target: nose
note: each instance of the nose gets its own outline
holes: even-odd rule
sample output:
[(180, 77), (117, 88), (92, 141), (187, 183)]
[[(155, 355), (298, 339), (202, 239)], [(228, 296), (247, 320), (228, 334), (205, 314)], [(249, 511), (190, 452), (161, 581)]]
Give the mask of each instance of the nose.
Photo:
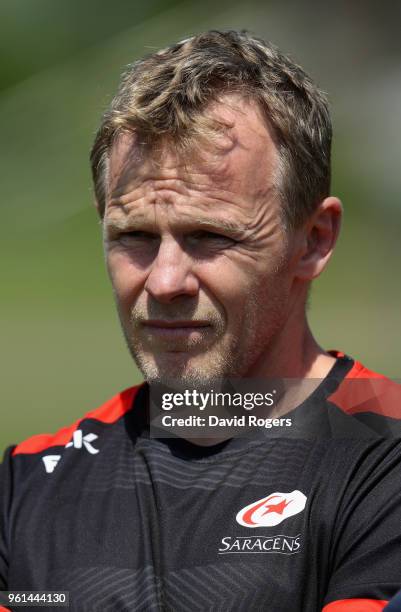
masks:
[(171, 303), (175, 298), (184, 296), (193, 297), (197, 295), (199, 288), (198, 280), (192, 270), (192, 262), (189, 256), (175, 239), (171, 237), (162, 237), (157, 256), (154, 260), (145, 284), (145, 290), (156, 300), (163, 303)]

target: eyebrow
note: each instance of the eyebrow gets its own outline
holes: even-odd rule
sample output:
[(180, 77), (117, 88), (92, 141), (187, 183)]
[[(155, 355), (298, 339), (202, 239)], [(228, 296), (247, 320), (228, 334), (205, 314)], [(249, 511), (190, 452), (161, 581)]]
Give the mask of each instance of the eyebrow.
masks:
[(227, 220), (217, 218), (212, 220), (203, 218), (194, 218), (193, 220), (195, 224), (203, 228), (212, 230), (223, 231), (229, 233), (234, 237), (239, 237), (243, 236), (247, 228), (246, 226)]
[[(239, 238), (243, 237), (247, 229), (246, 225), (236, 223), (229, 220), (219, 219), (210, 219), (199, 217), (190, 217), (188, 221), (181, 219), (178, 225), (183, 228), (187, 227), (194, 231), (202, 229), (219, 232), (220, 231), (227, 233), (234, 238)], [(138, 215), (132, 219), (126, 218), (122, 219), (118, 218), (109, 218), (104, 220), (104, 230), (130, 230), (134, 231), (137, 229), (152, 228), (154, 231), (155, 225), (153, 222), (142, 215)]]

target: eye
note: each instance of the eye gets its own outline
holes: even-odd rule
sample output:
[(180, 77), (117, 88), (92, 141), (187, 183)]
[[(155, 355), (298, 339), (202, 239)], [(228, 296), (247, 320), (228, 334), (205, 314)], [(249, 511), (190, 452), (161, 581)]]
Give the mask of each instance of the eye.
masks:
[(123, 232), (122, 236), (127, 236), (134, 239), (154, 239), (158, 236), (155, 236), (157, 235), (150, 232), (142, 231), (136, 230), (138, 231), (131, 231)]
[(216, 232), (200, 230), (191, 234), (186, 238), (190, 246), (201, 249), (218, 250), (224, 249), (232, 246), (237, 242), (232, 238)]
[(129, 231), (123, 232), (119, 235), (119, 241), (125, 244), (135, 244), (140, 243), (145, 244), (154, 243), (160, 240), (160, 237), (156, 234), (150, 232), (142, 231)]

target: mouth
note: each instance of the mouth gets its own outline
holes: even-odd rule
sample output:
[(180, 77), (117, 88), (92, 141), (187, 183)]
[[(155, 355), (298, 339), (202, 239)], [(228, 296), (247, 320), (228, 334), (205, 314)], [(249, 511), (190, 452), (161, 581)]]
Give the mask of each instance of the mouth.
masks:
[(144, 320), (141, 325), (144, 332), (150, 337), (164, 339), (183, 339), (195, 341), (200, 340), (206, 332), (210, 331), (212, 328), (209, 322), (193, 320), (170, 321), (164, 320)]
[(154, 328), (160, 328), (173, 329), (180, 328), (209, 327), (210, 323), (205, 321), (187, 320), (178, 321), (156, 320), (145, 320), (143, 323), (144, 326)]

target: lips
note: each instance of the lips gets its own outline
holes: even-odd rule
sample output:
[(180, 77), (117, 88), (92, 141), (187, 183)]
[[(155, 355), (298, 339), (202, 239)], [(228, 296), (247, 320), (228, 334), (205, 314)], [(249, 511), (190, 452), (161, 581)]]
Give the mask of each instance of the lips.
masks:
[(150, 320), (143, 322), (143, 326), (158, 329), (189, 329), (203, 327), (208, 327), (211, 325), (207, 322), (190, 320), (178, 321), (151, 320)]
[(198, 340), (203, 336), (205, 332), (211, 329), (210, 323), (203, 321), (184, 320), (179, 321), (150, 320), (142, 322), (142, 328), (148, 336), (163, 339), (187, 339)]

